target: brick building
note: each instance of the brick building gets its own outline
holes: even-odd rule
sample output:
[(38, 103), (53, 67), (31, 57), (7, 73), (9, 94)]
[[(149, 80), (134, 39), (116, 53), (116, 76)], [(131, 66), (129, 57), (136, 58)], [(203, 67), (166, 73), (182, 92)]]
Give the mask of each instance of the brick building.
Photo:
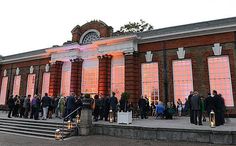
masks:
[(55, 46), (39, 50), (7, 56), (0, 56), (0, 104), (5, 105), (9, 95), (43, 94), (47, 92), (52, 96), (61, 95), (67, 96), (71, 91), (77, 94), (84, 93), (109, 95), (112, 91), (116, 92), (118, 97), (125, 91), (130, 94), (130, 102), (136, 102), (141, 95), (147, 95), (151, 102), (160, 100), (176, 101), (179, 97), (183, 102), (191, 90), (199, 91), (201, 95), (206, 97), (208, 93), (215, 89), (224, 96), (226, 105), (231, 114), (236, 114), (235, 104), (236, 102), (236, 65), (235, 67), (236, 59), (236, 17), (230, 18), (159, 29), (138, 33), (119, 35), (114, 35), (112, 28), (101, 21), (92, 21), (80, 26), (76, 26), (72, 31), (72, 40), (65, 43), (61, 46)]

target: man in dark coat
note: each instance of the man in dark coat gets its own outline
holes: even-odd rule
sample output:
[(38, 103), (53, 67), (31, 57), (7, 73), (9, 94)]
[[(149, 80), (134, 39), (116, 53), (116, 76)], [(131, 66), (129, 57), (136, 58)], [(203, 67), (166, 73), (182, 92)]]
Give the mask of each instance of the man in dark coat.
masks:
[(216, 90), (213, 90), (213, 94), (214, 98), (213, 96), (215, 103), (214, 101), (215, 105), (215, 112), (214, 110), (215, 114), (215, 125), (218, 126), (222, 125), (223, 124), (222, 121), (223, 110), (222, 112), (223, 107), (223, 103), (221, 97), (218, 95)]
[(15, 103), (14, 105), (14, 102), (13, 95), (11, 95), (8, 100), (8, 107), (9, 109), (8, 118), (11, 118), (12, 111), (13, 111)]
[[(71, 95), (67, 97), (67, 103), (66, 101), (67, 105), (66, 103), (67, 115), (68, 115), (74, 110), (75, 104), (75, 95), (73, 92), (70, 94)], [(69, 118), (68, 116), (69, 120), (73, 121), (72, 120), (72, 117), (74, 116), (69, 116)]]
[(211, 110), (215, 111), (215, 103), (214, 98), (210, 95), (212, 94), (208, 93), (208, 97), (205, 99), (205, 104), (206, 110), (208, 117), (210, 114)]
[(197, 125), (198, 121), (197, 123), (197, 118), (199, 118), (199, 125), (202, 125), (201, 120), (199, 115), (200, 105), (200, 98), (197, 91), (195, 91), (193, 96), (191, 98), (191, 109), (193, 112), (193, 120), (195, 125)]
[(146, 111), (147, 107), (146, 109), (146, 101), (143, 97), (142, 95), (141, 98), (140, 98), (138, 103), (141, 115), (141, 119), (145, 118), (146, 119), (147, 118)]
[(112, 97), (110, 97), (110, 102), (109, 100), (110, 106), (111, 111), (112, 109), (113, 115), (114, 123), (116, 121), (116, 117), (117, 107), (118, 101), (116, 96), (115, 98), (115, 92), (112, 92)]
[(190, 119), (190, 123), (192, 123), (193, 125), (194, 121), (193, 118), (194, 120), (193, 116), (193, 112), (191, 104), (191, 98), (193, 95), (193, 91), (190, 91), (190, 95), (188, 97), (188, 103), (189, 111)]
[(50, 97), (49, 97), (47, 93), (45, 93), (45, 95), (42, 99), (41, 103), (43, 108), (43, 118), (41, 119), (46, 120), (47, 119), (48, 111), (50, 105), (51, 107), (52, 101)]
[(224, 116), (226, 109), (225, 103), (224, 99), (220, 93), (219, 95), (221, 103), (221, 118), (220, 116), (221, 120), (220, 124), (223, 125), (224, 125), (225, 121), (225, 116)]

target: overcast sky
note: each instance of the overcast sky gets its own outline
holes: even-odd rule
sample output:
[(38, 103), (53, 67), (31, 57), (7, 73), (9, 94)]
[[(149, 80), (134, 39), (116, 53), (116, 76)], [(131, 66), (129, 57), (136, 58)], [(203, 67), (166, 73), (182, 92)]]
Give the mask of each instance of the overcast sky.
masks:
[(204, 21), (236, 16), (236, 0), (158, 0), (0, 0), (0, 55), (4, 56), (18, 53), (50, 47), (53, 45), (60, 45), (64, 42), (71, 39), (71, 33), (70, 33), (74, 26), (78, 25), (82, 25), (87, 22), (95, 19), (99, 19), (103, 21), (117, 30), (124, 24), (142, 19), (154, 26), (155, 29), (165, 27)]

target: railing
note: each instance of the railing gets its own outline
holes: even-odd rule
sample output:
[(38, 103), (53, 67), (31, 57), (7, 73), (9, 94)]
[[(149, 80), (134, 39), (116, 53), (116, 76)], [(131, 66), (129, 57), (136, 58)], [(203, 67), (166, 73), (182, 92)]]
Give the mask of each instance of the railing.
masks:
[[(63, 123), (62, 127), (63, 125), (62, 130), (62, 140), (64, 140), (64, 132), (65, 124), (64, 126), (65, 120), (66, 119), (67, 119), (73, 114), (79, 110), (83, 108), (81, 106), (77, 108), (66, 116), (66, 117), (63, 118)], [(78, 124), (76, 121), (76, 126), (77, 128)]]

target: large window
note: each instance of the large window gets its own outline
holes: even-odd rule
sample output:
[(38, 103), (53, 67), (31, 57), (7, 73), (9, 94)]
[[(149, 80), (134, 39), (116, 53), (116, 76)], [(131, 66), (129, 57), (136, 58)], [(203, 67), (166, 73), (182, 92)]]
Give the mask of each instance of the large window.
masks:
[(159, 100), (159, 84), (158, 67), (158, 63), (143, 63), (141, 67), (142, 67), (142, 93), (145, 97), (145, 94), (149, 99), (150, 102), (155, 102)]
[(69, 60), (68, 62), (64, 62), (62, 68), (61, 84), (61, 95), (65, 96), (69, 96), (70, 94), (70, 88), (71, 72), (71, 63)]
[(17, 76), (15, 76), (14, 79), (13, 92), (13, 96), (18, 95), (19, 95), (20, 87), (21, 76), (19, 75)]
[(5, 105), (6, 95), (7, 91), (8, 77), (3, 77), (2, 80), (1, 88), (0, 99), (0, 105)]
[(31, 95), (32, 98), (34, 96), (34, 92), (35, 80), (35, 74), (30, 74), (28, 75), (27, 86), (27, 90), (26, 95)]
[(187, 98), (189, 94), (190, 91), (193, 91), (193, 84), (192, 71), (192, 67), (191, 60), (189, 59), (187, 60), (174, 60), (173, 63), (173, 74), (174, 92), (174, 97), (175, 103), (179, 98), (183, 103), (185, 100), (185, 98)]
[(81, 89), (82, 93), (98, 93), (98, 59), (91, 59), (87, 60), (84, 60), (82, 69), (82, 80)]
[(116, 93), (116, 96), (119, 100), (121, 96), (121, 95), (124, 91), (125, 90), (124, 87), (125, 78), (124, 77), (124, 57), (122, 56), (115, 56), (112, 58), (111, 75), (111, 91)]
[(46, 95), (45, 94), (45, 93), (49, 93), (49, 89), (50, 77), (50, 73), (44, 73), (43, 76), (42, 90), (42, 96)]
[(210, 89), (212, 93), (212, 90), (217, 90), (218, 92), (218, 93), (222, 94), (222, 95), (225, 100), (226, 107), (227, 106), (234, 106), (232, 89), (231, 76), (230, 71), (229, 60), (228, 56), (223, 56), (219, 57), (209, 57), (208, 60), (209, 77), (210, 83)]

